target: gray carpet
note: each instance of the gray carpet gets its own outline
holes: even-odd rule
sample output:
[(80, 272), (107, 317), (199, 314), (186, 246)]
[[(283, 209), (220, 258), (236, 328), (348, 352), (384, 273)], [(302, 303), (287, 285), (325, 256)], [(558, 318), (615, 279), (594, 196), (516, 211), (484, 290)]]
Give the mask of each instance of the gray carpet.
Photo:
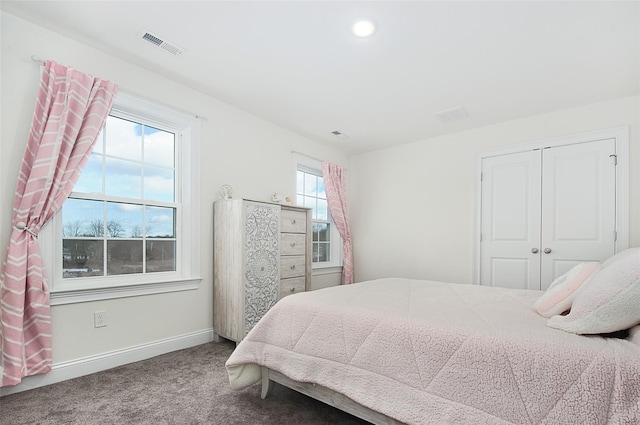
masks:
[(261, 424), (270, 425), (305, 424), (316, 425), (327, 424), (362, 425), (368, 423), (277, 384), (267, 400), (260, 399), (260, 383), (239, 391), (230, 390), (224, 364), (236, 345), (228, 341), (220, 343), (209, 343), (60, 383), (0, 398), (0, 425), (39, 424)]

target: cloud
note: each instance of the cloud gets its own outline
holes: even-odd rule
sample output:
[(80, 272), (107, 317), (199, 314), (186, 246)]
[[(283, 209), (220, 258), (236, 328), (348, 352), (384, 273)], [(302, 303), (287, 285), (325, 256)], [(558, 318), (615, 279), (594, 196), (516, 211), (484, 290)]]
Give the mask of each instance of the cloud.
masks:
[(168, 215), (154, 215), (148, 221), (153, 224), (160, 224), (169, 223), (173, 222), (173, 217)]

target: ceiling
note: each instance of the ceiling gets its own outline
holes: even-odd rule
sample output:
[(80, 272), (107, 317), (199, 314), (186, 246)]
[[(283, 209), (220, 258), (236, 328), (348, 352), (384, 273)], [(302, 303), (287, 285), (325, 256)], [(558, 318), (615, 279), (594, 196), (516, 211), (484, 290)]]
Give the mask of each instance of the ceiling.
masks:
[[(299, 134), (350, 153), (359, 153), (547, 112), (622, 97), (640, 94), (640, 2), (462, 1), (254, 1), (0, 1), (1, 9), (161, 74)], [(374, 18), (379, 30), (369, 39), (356, 38), (349, 31), (349, 24), (360, 15)], [(138, 37), (144, 30), (187, 50), (177, 57)], [(433, 114), (462, 105), (469, 117), (444, 123)], [(348, 137), (336, 137), (331, 132), (339, 131)]]

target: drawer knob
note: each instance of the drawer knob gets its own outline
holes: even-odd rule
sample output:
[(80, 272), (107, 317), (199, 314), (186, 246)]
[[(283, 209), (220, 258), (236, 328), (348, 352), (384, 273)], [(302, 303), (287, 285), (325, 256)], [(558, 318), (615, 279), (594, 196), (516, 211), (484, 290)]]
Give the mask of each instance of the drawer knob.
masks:
[(295, 247), (296, 243), (295, 245), (295, 242), (291, 242), (290, 245), (291, 247)]
[(292, 270), (293, 270), (297, 267), (295, 265), (291, 265), (290, 268)]
[(295, 292), (296, 289), (293, 287), (291, 288), (290, 289), (291, 294), (292, 293)]
[(295, 225), (296, 224), (296, 220), (294, 219), (293, 219), (290, 221), (292, 222), (290, 223)]

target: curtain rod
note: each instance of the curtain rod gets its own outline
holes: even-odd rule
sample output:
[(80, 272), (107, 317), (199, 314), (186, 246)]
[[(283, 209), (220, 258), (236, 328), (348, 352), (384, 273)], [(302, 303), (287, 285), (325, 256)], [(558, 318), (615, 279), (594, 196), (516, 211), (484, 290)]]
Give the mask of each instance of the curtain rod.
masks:
[(293, 150), (292, 149), (291, 153), (303, 156), (309, 159), (311, 159), (317, 161), (321, 163), (325, 161), (323, 160), (309, 155)]
[(42, 65), (44, 65), (47, 63), (36, 55), (32, 55), (31, 58), (32, 61), (38, 63)]
[[(294, 150), (292, 150), (291, 153), (294, 154), (306, 157), (306, 158), (310, 159), (323, 163), (325, 160), (314, 157)], [(345, 167), (340, 167), (344, 170), (347, 171), (347, 168)]]
[[(189, 115), (193, 116), (197, 119), (202, 119), (200, 120), (208, 121), (208, 117), (191, 112), (183, 110), (180, 110), (181, 111)], [(32, 55), (31, 58), (32, 61), (39, 64), (43, 66), (46, 64), (46, 61), (35, 55)], [(170, 107), (177, 110), (179, 110), (179, 109), (173, 106)]]

